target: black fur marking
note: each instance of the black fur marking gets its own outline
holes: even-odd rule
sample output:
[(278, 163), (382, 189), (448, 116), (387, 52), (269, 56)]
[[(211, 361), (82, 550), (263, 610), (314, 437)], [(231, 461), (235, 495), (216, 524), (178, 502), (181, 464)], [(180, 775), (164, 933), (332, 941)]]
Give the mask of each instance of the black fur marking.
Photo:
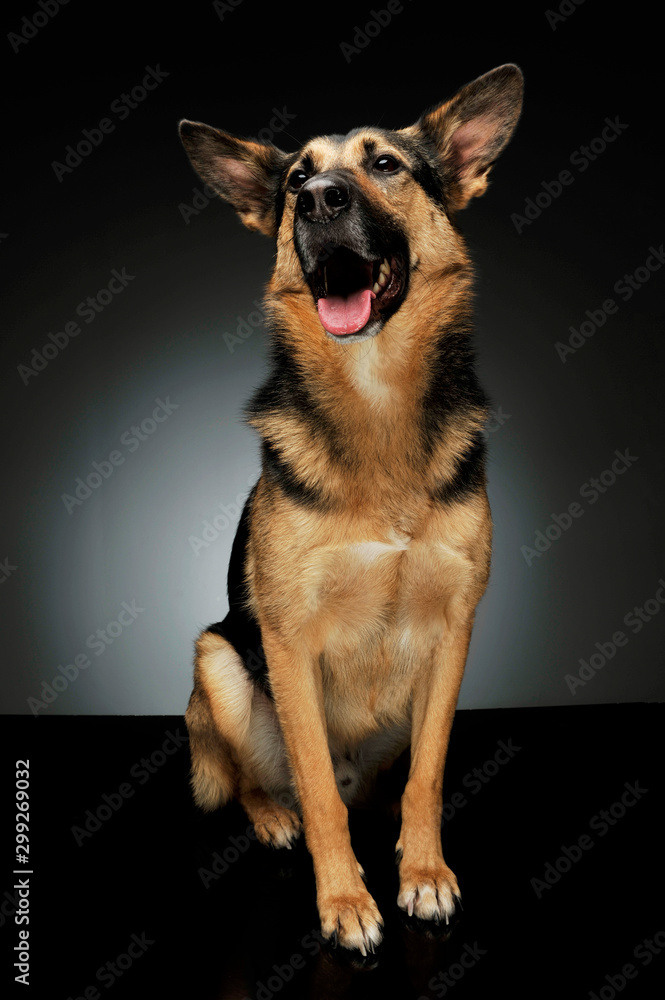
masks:
[(416, 166), (413, 171), (414, 178), (420, 185), (428, 196), (437, 204), (447, 210), (447, 205), (443, 182), (437, 170), (423, 157), (419, 155)]
[(223, 621), (209, 626), (207, 631), (222, 637), (233, 646), (253, 680), (272, 698), (265, 656), (259, 624), (247, 604), (248, 594), (245, 570), (251, 505), (256, 492), (256, 485), (250, 493), (244, 507), (233, 544), (228, 572), (227, 584), (229, 612)]
[(377, 148), (375, 139), (371, 138), (366, 138), (363, 144), (367, 160), (370, 161), (374, 157)]
[(445, 209), (446, 203), (444, 184), (436, 159), (432, 157), (430, 149), (420, 142), (392, 133), (386, 133), (390, 140), (395, 146), (403, 151), (411, 162), (411, 171), (415, 180), (435, 203)]
[(277, 233), (281, 225), (285, 203), (285, 192), (281, 184), (277, 191), (275, 199), (275, 232)]
[[(438, 155), (434, 147), (425, 136), (421, 139), (404, 136), (395, 131), (373, 127), (372, 131), (384, 137), (387, 143), (398, 149), (403, 153), (415, 180), (435, 203), (446, 210), (445, 187)], [(370, 163), (373, 157), (379, 149), (376, 138), (372, 136), (367, 138), (364, 143), (365, 154), (367, 158), (366, 165)], [(365, 131), (364, 127), (359, 127), (349, 131), (346, 136), (333, 135), (325, 137), (338, 143), (342, 143)], [(314, 168), (311, 158), (307, 157), (312, 173)]]
[(303, 506), (308, 507), (325, 508), (326, 504), (322, 491), (301, 481), (297, 476), (292, 468), (269, 442), (263, 441), (262, 448), (263, 468), (268, 480), (276, 483), (286, 496)]
[[(385, 137), (386, 142), (402, 152), (414, 178), (432, 200), (445, 210), (446, 206), (445, 189), (439, 161), (435, 150), (427, 142), (401, 135), (397, 132), (375, 128), (374, 131)], [(364, 144), (366, 153), (369, 157), (379, 149), (375, 138), (368, 138)], [(349, 137), (362, 132), (361, 128), (350, 131)]]
[(430, 365), (429, 386), (423, 399), (422, 412), (422, 422), (423, 442), (426, 454), (431, 454), (436, 443), (446, 434), (450, 417), (454, 413), (463, 413), (470, 410), (486, 411), (489, 406), (489, 400), (478, 379), (475, 368), (475, 356), (472, 344), (470, 322), (461, 321), (459, 326), (440, 330)]
[(482, 434), (478, 433), (473, 443), (467, 451), (458, 458), (456, 471), (452, 479), (442, 482), (436, 486), (432, 492), (432, 498), (437, 502), (446, 504), (456, 502), (462, 502), (468, 497), (480, 491), (485, 485), (485, 467), (486, 445)]
[(273, 329), (271, 343), (271, 372), (266, 382), (259, 388), (246, 406), (244, 411), (247, 418), (273, 413), (295, 414), (308, 429), (314, 441), (323, 441), (328, 456), (345, 467), (349, 467), (349, 457), (340, 447), (339, 434), (324, 411), (313, 397), (307, 384), (307, 380), (297, 363), (286, 335), (278, 329)]
[(310, 177), (315, 171), (313, 159), (310, 153), (306, 153), (302, 160), (301, 167), (304, 172)]
[(275, 197), (275, 217), (276, 223), (274, 232), (278, 232), (281, 225), (285, 205), (286, 189), (286, 185), (287, 179), (298, 156), (294, 154), (288, 158), (280, 176)]

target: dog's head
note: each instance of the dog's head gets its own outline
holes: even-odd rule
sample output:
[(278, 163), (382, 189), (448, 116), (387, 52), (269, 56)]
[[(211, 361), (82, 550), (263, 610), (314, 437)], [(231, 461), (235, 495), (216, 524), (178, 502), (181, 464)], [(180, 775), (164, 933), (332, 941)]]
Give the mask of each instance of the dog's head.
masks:
[(464, 247), (454, 222), (456, 213), (487, 188), (489, 170), (511, 136), (522, 108), (522, 74), (517, 66), (506, 64), (466, 85), (456, 96), (425, 113), (413, 126), (394, 131), (374, 127), (356, 128), (345, 136), (332, 135), (313, 139), (292, 155), (267, 144), (238, 138), (203, 124), (186, 120), (180, 123), (180, 136), (193, 165), (203, 180), (234, 207), (245, 225), (277, 239), (277, 259), (268, 295), (276, 306), (297, 311), (299, 323), (314, 335), (348, 343), (375, 337), (396, 314), (409, 323), (409, 308), (416, 308), (434, 278), (466, 263)]

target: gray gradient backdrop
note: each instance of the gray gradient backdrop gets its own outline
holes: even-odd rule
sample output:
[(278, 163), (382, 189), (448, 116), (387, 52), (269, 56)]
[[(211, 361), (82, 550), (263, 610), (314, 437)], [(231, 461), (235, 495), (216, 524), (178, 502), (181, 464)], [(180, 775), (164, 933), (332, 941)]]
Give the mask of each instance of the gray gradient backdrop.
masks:
[[(493, 575), (478, 615), (459, 707), (472, 708), (662, 700), (664, 616), (656, 597), (665, 569), (661, 507), (662, 276), (657, 271), (625, 302), (613, 288), (622, 275), (634, 273), (665, 238), (660, 192), (662, 168), (653, 135), (648, 26), (621, 28), (624, 57), (618, 66), (616, 32), (597, 5), (587, 4), (552, 26), (544, 9), (472, 5), (466, 12), (408, 4), (367, 45), (346, 56), (341, 49), (371, 17), (370, 8), (336, 6), (334, 14), (260, 8), (247, 0), (219, 15), (211, 3), (193, 3), (166, 22), (135, 4), (103, 12), (68, 4), (17, 49), (5, 42), (7, 174), (0, 246), (5, 282), (2, 360), (4, 507), (0, 601), (5, 619), (2, 711), (30, 714), (29, 698), (51, 698), (38, 714), (182, 714), (190, 692), (193, 641), (200, 627), (225, 616), (227, 563), (240, 507), (259, 470), (257, 439), (241, 420), (241, 406), (264, 375), (268, 344), (256, 310), (274, 253), (270, 241), (243, 228), (229, 207), (216, 201), (183, 218), (201, 186), (175, 135), (178, 118), (187, 116), (253, 137), (269, 127), (276, 108), (296, 117), (273, 140), (291, 151), (315, 132), (345, 131), (359, 124), (403, 125), (477, 75), (507, 60), (522, 65), (527, 85), (524, 117), (514, 140), (497, 165), (491, 190), (460, 218), (477, 267), (477, 342), (480, 374), (504, 422), (489, 433), (489, 487), (495, 525)], [(564, 364), (554, 348), (610, 297), (620, 306)], [(52, 165), (106, 117), (115, 128), (59, 181)], [(522, 551), (575, 501), (584, 513), (529, 565)], [(593, 504), (579, 492), (626, 448), (636, 460)], [(528, 225), (511, 218), (567, 168), (573, 180)], [(77, 314), (77, 305), (107, 286), (113, 270), (133, 276), (90, 323)], [(55, 334), (77, 319), (82, 330), (26, 382), (24, 370)], [(62, 498), (115, 451), (117, 466), (70, 512)], [(627, 126), (583, 169), (570, 157), (601, 134), (607, 117)], [(125, 114), (113, 102), (141, 83), (148, 65), (169, 75)], [(595, 653), (598, 669), (573, 693), (565, 680)], [(5, 13), (5, 35), (20, 30), (27, 7)], [(158, 399), (173, 411), (161, 422), (150, 423)], [(652, 600), (638, 629), (632, 610)], [(612, 655), (613, 634), (626, 637)], [(142, 441), (130, 429), (145, 422)]]

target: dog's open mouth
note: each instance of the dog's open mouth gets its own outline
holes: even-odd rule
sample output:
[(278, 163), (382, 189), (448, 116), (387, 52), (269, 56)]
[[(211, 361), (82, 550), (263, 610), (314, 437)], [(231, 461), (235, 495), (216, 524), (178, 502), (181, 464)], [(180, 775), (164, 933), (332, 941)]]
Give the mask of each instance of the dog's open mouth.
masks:
[(368, 261), (346, 247), (339, 247), (332, 250), (316, 269), (307, 276), (317, 307), (319, 317), (325, 330), (334, 336), (343, 337), (361, 333), (371, 320), (379, 319), (389, 306), (394, 304), (403, 291), (403, 280), (404, 266), (401, 256), (388, 255), (382, 258)]

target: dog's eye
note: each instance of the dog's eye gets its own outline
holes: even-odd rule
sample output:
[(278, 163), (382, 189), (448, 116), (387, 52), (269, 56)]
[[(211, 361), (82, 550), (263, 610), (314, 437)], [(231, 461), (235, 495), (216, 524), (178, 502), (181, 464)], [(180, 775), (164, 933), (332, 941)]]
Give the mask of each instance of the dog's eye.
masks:
[(382, 155), (374, 162), (374, 169), (380, 172), (392, 173), (399, 169), (400, 165), (396, 158), (390, 155)]
[(290, 190), (295, 191), (299, 190), (307, 180), (308, 178), (307, 174), (301, 170), (294, 170), (288, 178), (288, 185)]

